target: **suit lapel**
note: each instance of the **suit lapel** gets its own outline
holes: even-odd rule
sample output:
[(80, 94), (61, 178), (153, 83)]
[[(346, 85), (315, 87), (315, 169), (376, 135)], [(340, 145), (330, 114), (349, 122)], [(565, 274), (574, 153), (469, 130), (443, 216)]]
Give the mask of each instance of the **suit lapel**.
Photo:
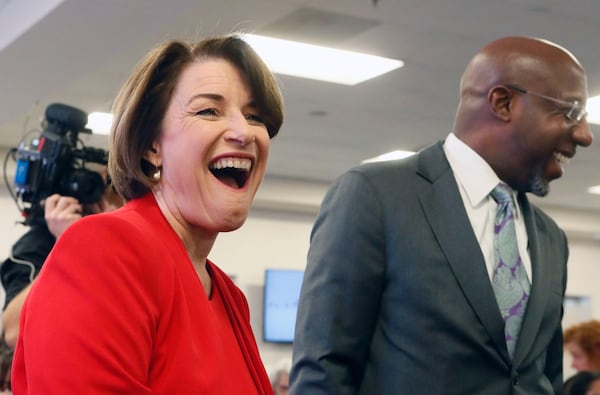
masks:
[(520, 193), (519, 200), (527, 230), (530, 257), (532, 268), (532, 280), (531, 290), (516, 349), (515, 348), (514, 364), (517, 365), (522, 362), (534, 343), (536, 335), (539, 331), (549, 294), (550, 290), (550, 281), (548, 267), (545, 263), (550, 262), (552, 258), (547, 256), (547, 251), (541, 247), (549, 243), (546, 232), (544, 227), (537, 226), (535, 217), (532, 209), (525, 195)]
[(420, 195), (420, 201), (426, 217), (466, 298), (477, 316), (491, 338), (498, 351), (508, 363), (509, 359), (504, 336), (504, 325), (489, 279), (484, 259), (468, 218), (453, 174), (446, 159), (440, 142), (432, 147), (421, 152), (418, 163), (417, 172), (431, 183), (431, 187)]

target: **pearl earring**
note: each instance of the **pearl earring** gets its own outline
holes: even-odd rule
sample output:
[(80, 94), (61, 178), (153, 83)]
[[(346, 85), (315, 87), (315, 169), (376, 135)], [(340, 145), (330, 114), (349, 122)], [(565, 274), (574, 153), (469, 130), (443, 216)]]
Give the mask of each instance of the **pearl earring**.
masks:
[(161, 170), (158, 166), (155, 171), (152, 175), (152, 177), (155, 181), (159, 181), (161, 177)]

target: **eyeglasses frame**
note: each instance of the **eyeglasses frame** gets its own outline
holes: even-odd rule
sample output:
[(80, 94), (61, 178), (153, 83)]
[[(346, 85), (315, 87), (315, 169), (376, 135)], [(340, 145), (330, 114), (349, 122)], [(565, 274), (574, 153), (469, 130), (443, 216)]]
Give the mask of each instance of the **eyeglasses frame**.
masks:
[(566, 106), (570, 106), (569, 111), (564, 115), (568, 120), (575, 123), (578, 123), (585, 118), (588, 114), (587, 110), (583, 107), (579, 105), (581, 103), (577, 100), (571, 101), (567, 101), (559, 99), (535, 92), (526, 89), (512, 84), (506, 84), (505, 86), (519, 93), (524, 94), (529, 94), (533, 96), (539, 97), (553, 102), (559, 104)]

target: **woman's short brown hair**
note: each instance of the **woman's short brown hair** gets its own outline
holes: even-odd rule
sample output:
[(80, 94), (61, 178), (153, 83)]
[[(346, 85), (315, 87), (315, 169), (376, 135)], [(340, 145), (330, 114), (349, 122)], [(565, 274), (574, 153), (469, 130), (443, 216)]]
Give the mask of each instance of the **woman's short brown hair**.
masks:
[(152, 178), (153, 166), (143, 158), (160, 134), (162, 121), (175, 88), (184, 69), (191, 63), (208, 59), (224, 59), (233, 65), (241, 74), (250, 89), (260, 115), (265, 121), (269, 135), (272, 139), (278, 133), (283, 121), (283, 103), (282, 96), (274, 76), (262, 60), (249, 45), (236, 33), (203, 40), (196, 43), (188, 43), (177, 40), (167, 42), (150, 51), (137, 67), (118, 93), (112, 108), (114, 119), (111, 132), (109, 154), (109, 173), (113, 184), (118, 193), (128, 200), (141, 196), (149, 192), (156, 182)]
[(565, 344), (570, 343), (576, 343), (582, 350), (593, 364), (600, 367), (600, 321), (594, 320), (583, 322), (574, 325), (565, 330), (563, 337), (563, 341)]

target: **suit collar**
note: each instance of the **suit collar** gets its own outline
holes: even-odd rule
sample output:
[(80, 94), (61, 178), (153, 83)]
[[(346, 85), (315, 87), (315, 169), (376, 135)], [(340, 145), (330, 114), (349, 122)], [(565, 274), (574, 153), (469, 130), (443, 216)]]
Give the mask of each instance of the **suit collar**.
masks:
[[(484, 259), (468, 219), (455, 178), (443, 150), (443, 142), (440, 141), (420, 152), (417, 161), (417, 173), (431, 184), (419, 197), (423, 209), (429, 223), (466, 298), (507, 365), (511, 363), (504, 338), (504, 325), (486, 269)], [(519, 202), (527, 229), (533, 277), (531, 292), (513, 362), (516, 367), (529, 355), (536, 336), (540, 328), (550, 290), (549, 281), (549, 272), (543, 262), (551, 261), (552, 257), (541, 247), (549, 242), (545, 229), (539, 221), (525, 194), (519, 194)]]
[(447, 138), (443, 146), (445, 154), (455, 177), (461, 189), (468, 200), (468, 204), (472, 207), (478, 206), (488, 199), (489, 194), (498, 184), (500, 180), (489, 164), (475, 151), (451, 132)]
[(446, 256), (448, 263), (466, 298), (504, 360), (508, 362), (509, 358), (504, 337), (504, 322), (501, 316), (491, 285), (481, 250), (474, 234), (462, 201), (454, 175), (451, 170), (442, 148), (442, 141), (422, 151), (419, 155), (417, 166), (417, 173), (430, 182), (431, 187), (424, 190), (419, 197), (423, 210), (441, 248)]
[(514, 363), (518, 364), (523, 361), (526, 356), (535, 353), (529, 353), (531, 346), (533, 345), (540, 328), (549, 297), (550, 287), (550, 273), (548, 265), (554, 258), (549, 256), (549, 252), (541, 246), (551, 243), (545, 227), (541, 221), (538, 221), (532, 206), (524, 193), (519, 194), (519, 204), (522, 210), (528, 235), (529, 245), (529, 250), (532, 267), (532, 277), (533, 279), (528, 302), (517, 346), (515, 352)]

